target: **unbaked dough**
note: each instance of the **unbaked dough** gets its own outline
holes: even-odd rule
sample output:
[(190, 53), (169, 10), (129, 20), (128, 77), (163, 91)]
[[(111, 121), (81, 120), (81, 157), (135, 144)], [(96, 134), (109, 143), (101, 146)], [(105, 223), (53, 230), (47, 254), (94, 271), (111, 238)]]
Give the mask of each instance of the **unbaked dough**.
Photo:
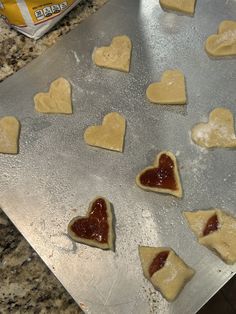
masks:
[(215, 57), (217, 57), (236, 56), (236, 21), (228, 20), (224, 20), (226, 21), (221, 22), (218, 29), (218, 33), (212, 35), (208, 37), (205, 43), (205, 47), (206, 51), (210, 56)]
[[(141, 188), (145, 190), (150, 191), (169, 194), (173, 195), (179, 198), (181, 198), (183, 193), (180, 179), (178, 169), (177, 161), (175, 156), (172, 152), (168, 151), (162, 151), (157, 155), (153, 166), (149, 166), (144, 169), (137, 175), (136, 180), (136, 184)], [(159, 171), (156, 175), (157, 179), (161, 182), (160, 183), (164, 182), (166, 177), (168, 180), (168, 176), (166, 173), (166, 169), (161, 166), (160, 165), (160, 161), (161, 157), (167, 155), (171, 160), (173, 164), (173, 177), (176, 186), (175, 189), (165, 188), (161, 188), (161, 184), (159, 187), (150, 185), (151, 184), (145, 185), (141, 181), (141, 179), (143, 175), (151, 170), (155, 171), (153, 172)]]
[(113, 38), (110, 46), (101, 47), (99, 48), (95, 48), (95, 49), (92, 56), (93, 62), (98, 66), (108, 68), (125, 72), (129, 72), (130, 66), (131, 55), (132, 45), (131, 41), (128, 36), (124, 35), (122, 36), (117, 36)]
[(206, 123), (201, 123), (194, 126), (191, 132), (191, 136), (193, 141), (198, 145), (208, 148), (217, 147), (222, 147), (229, 148), (236, 147), (236, 139), (234, 127), (234, 117), (230, 110), (226, 108), (216, 108), (210, 113), (209, 117), (209, 121)]
[[(144, 275), (153, 285), (156, 289), (160, 291), (165, 298), (169, 301), (173, 301), (178, 295), (185, 285), (194, 275), (195, 271), (187, 265), (184, 262), (171, 248), (165, 247), (151, 247), (139, 246), (139, 254), (142, 267)], [(169, 251), (169, 254), (163, 267), (157, 271), (150, 277), (149, 268), (153, 261), (156, 256), (163, 251)]]
[(18, 144), (20, 129), (20, 124), (18, 120), (15, 117), (11, 116), (4, 116), (0, 121), (0, 153), (11, 154), (17, 154), (18, 152)]
[[(86, 216), (82, 217), (78, 216), (72, 219), (68, 225), (68, 233), (71, 238), (75, 241), (84, 244), (102, 249), (109, 249), (114, 250), (114, 246), (115, 236), (113, 229), (113, 215), (110, 202), (105, 198), (98, 195), (95, 199), (90, 202), (88, 211)], [(74, 232), (72, 227), (74, 223), (81, 223), (83, 220), (83, 226), (82, 228), (83, 232), (86, 225), (90, 231), (95, 233), (100, 233), (102, 227), (104, 227), (104, 223), (107, 223), (108, 227), (107, 234), (107, 242), (101, 241), (102, 235), (97, 234), (98, 239), (89, 239), (85, 237), (80, 237)], [(101, 199), (106, 203), (106, 213), (107, 215), (106, 222), (104, 218), (99, 221), (97, 217), (93, 217), (93, 206), (96, 206), (96, 202)], [(97, 210), (100, 211), (99, 204), (98, 205)]]
[(62, 78), (58, 78), (58, 79), (52, 82), (48, 93), (39, 93), (34, 96), (35, 108), (36, 111), (43, 113), (58, 113), (71, 114), (72, 112), (71, 92), (71, 88), (70, 84), (66, 79)]
[(93, 146), (100, 147), (105, 149), (117, 151), (122, 152), (123, 150), (123, 146), (125, 133), (126, 123), (125, 118), (118, 113), (114, 112), (107, 114), (104, 118), (101, 126), (91, 126), (87, 128), (84, 134), (84, 139), (87, 144)]
[(185, 79), (184, 75), (181, 71), (177, 70), (169, 70), (164, 72), (161, 78), (160, 82), (153, 83), (149, 85), (146, 91), (146, 95), (149, 101), (153, 103), (161, 104), (178, 105), (182, 105), (186, 104), (187, 99), (186, 98), (186, 94)]
[[(199, 243), (214, 251), (228, 264), (232, 264), (236, 262), (236, 219), (226, 213), (220, 209), (213, 209), (209, 210), (201, 210), (194, 212), (184, 212), (184, 216), (185, 216), (189, 224), (189, 226), (196, 235), (198, 239)], [(203, 233), (205, 227), (209, 219), (214, 216), (216, 214), (218, 221), (218, 229), (204, 236)]]
[(189, 15), (193, 15), (195, 10), (195, 4), (196, 0), (160, 0), (160, 4), (163, 9), (176, 11), (179, 12), (184, 13)]

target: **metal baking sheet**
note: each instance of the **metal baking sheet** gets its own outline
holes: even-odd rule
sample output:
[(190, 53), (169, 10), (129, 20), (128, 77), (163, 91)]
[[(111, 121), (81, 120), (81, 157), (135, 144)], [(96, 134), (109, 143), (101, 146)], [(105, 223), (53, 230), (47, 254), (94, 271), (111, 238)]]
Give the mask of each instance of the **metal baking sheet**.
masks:
[[(221, 20), (234, 18), (236, 13), (236, 1), (208, 0), (198, 0), (194, 18), (163, 12), (156, 0), (113, 0), (97, 13), (69, 34), (39, 58), (0, 85), (0, 115), (16, 115), (21, 121), (20, 153), (16, 156), (0, 155), (0, 204), (6, 213), (86, 313), (194, 313), (226, 282), (230, 279), (236, 270), (235, 266), (228, 266), (206, 248), (199, 245), (183, 218), (181, 211), (219, 207), (236, 216), (235, 202), (236, 198), (235, 151), (218, 149), (205, 151), (190, 142), (189, 131), (194, 124), (207, 119), (209, 111), (218, 106), (226, 106), (236, 114), (235, 103), (236, 98), (235, 89), (236, 69), (235, 60), (210, 60), (204, 51), (203, 44), (208, 35), (215, 33)], [(139, 244), (154, 246), (170, 246), (191, 266), (196, 270), (196, 274), (174, 303), (167, 303), (143, 276), (137, 250)], [(86, 214), (88, 203), (97, 195), (103, 195), (113, 203), (116, 217), (116, 253), (73, 243), (66, 235), (67, 224), (73, 216)], [(140, 170), (153, 162), (156, 154), (162, 150), (170, 150), (177, 155), (184, 192), (183, 199), (142, 191), (135, 184), (135, 177)], [(101, 123), (103, 116), (113, 110), (122, 113), (127, 120), (127, 129), (124, 154), (88, 147), (83, 140), (83, 133), (88, 126)], [(188, 106), (162, 106), (152, 105), (145, 99), (145, 90), (149, 83), (159, 80), (162, 72), (177, 67), (185, 73), (188, 93)], [(74, 112), (72, 116), (39, 114), (34, 111), (33, 95), (40, 91), (46, 91), (50, 82), (60, 76), (69, 79), (73, 87), (73, 100)], [(129, 74), (99, 68), (92, 65), (91, 56), (94, 47), (109, 44), (113, 36), (126, 33), (133, 41), (132, 67)]]

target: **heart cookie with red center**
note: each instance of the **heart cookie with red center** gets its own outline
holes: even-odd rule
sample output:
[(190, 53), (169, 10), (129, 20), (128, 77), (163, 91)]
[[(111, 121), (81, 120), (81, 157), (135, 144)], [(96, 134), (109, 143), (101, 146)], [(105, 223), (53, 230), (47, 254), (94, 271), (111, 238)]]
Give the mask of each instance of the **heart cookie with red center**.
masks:
[(94, 51), (92, 57), (94, 63), (98, 66), (108, 68), (125, 72), (129, 72), (131, 55), (132, 45), (131, 41), (128, 36), (122, 35), (124, 36), (117, 36), (113, 38), (110, 46), (97, 48)]
[(163, 151), (157, 155), (154, 165), (146, 168), (136, 177), (136, 184), (141, 188), (148, 191), (170, 194), (180, 198), (182, 197), (182, 188), (179, 176), (176, 158), (171, 152), (167, 151)]
[(103, 249), (114, 249), (114, 243), (113, 220), (113, 216), (110, 202), (106, 199), (102, 197), (97, 197), (90, 203), (88, 212), (85, 217), (77, 216), (71, 220), (68, 226), (68, 233), (71, 238), (77, 242)]

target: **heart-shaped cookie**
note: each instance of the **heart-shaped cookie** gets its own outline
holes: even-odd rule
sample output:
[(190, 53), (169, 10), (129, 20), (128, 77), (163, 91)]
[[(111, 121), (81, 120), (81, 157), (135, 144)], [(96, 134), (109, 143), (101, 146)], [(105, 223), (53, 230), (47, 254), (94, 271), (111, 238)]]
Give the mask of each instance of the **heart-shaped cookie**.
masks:
[(86, 129), (84, 134), (84, 138), (85, 142), (89, 145), (116, 151), (123, 152), (123, 145), (125, 132), (126, 122), (124, 118), (118, 113), (114, 112), (107, 114), (104, 118), (101, 126), (92, 126)]
[(219, 57), (236, 56), (236, 21), (226, 20), (222, 22), (221, 22), (218, 29), (218, 33), (212, 35), (208, 37), (205, 43), (205, 49), (208, 54), (213, 57)]
[(209, 117), (209, 121), (206, 123), (200, 123), (196, 125), (192, 128), (191, 135), (192, 139), (196, 144), (207, 148), (220, 147), (225, 148), (229, 148), (236, 147), (236, 139), (234, 127), (234, 119), (233, 115), (229, 109), (223, 108), (216, 108), (210, 113)]
[(169, 70), (164, 72), (161, 78), (160, 82), (150, 84), (146, 91), (146, 95), (149, 101), (153, 103), (161, 104), (178, 105), (182, 105), (186, 104), (187, 98), (186, 100), (185, 81), (184, 74), (178, 70)]
[(0, 121), (0, 153), (13, 154), (17, 154), (18, 152), (18, 143), (20, 131), (20, 124), (18, 120), (15, 117), (11, 116), (4, 116)]
[(71, 92), (71, 88), (70, 84), (66, 79), (62, 78), (58, 78), (58, 79), (52, 82), (48, 93), (39, 93), (34, 96), (35, 108), (36, 111), (43, 113), (53, 113), (70, 114), (72, 113)]
[(164, 10), (168, 10), (175, 11), (190, 15), (193, 15), (195, 10), (195, 4), (196, 0), (161, 0), (159, 1), (161, 6)]
[(178, 172), (177, 161), (175, 157), (172, 152), (166, 151), (161, 151), (157, 156), (155, 160), (154, 165), (146, 168), (136, 177), (136, 184), (141, 188), (148, 191), (170, 194), (180, 198), (182, 197), (182, 188)]
[(114, 249), (114, 243), (113, 220), (113, 216), (110, 202), (103, 197), (96, 197), (89, 205), (87, 216), (83, 217), (78, 216), (71, 220), (68, 226), (68, 233), (71, 238), (76, 241), (85, 244), (103, 249)]
[(92, 56), (93, 62), (98, 66), (108, 68), (125, 72), (129, 72), (131, 55), (132, 45), (131, 41), (128, 36), (122, 35), (124, 36), (117, 36), (113, 38), (110, 46), (101, 47), (99, 48), (95, 48), (95, 49)]

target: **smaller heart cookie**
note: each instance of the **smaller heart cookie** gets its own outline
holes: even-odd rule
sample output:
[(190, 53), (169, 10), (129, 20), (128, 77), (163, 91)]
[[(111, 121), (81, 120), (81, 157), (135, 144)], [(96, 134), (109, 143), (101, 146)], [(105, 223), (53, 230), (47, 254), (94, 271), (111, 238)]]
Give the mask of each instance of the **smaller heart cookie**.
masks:
[(86, 129), (84, 134), (84, 138), (85, 142), (89, 145), (116, 151), (123, 152), (123, 145), (125, 133), (126, 121), (119, 113), (113, 112), (108, 114), (104, 118), (101, 126), (92, 126)]
[(124, 36), (117, 36), (113, 38), (110, 46), (101, 47), (99, 48), (95, 48), (92, 57), (93, 62), (98, 66), (108, 68), (125, 72), (129, 72), (131, 55), (132, 45), (131, 41), (128, 36), (122, 35)]
[(77, 216), (71, 220), (68, 226), (68, 233), (71, 238), (77, 242), (85, 244), (103, 249), (114, 249), (114, 243), (113, 220), (113, 216), (110, 202), (103, 197), (97, 197), (89, 204), (89, 208), (87, 216), (83, 217)]
[(18, 152), (18, 145), (20, 129), (20, 124), (18, 120), (15, 117), (11, 116), (4, 116), (0, 121), (0, 153), (11, 154), (17, 154)]
[(164, 72), (161, 78), (160, 82), (150, 84), (146, 91), (146, 95), (149, 101), (153, 103), (161, 104), (178, 105), (182, 105), (186, 104), (187, 98), (186, 100), (185, 81), (184, 74), (178, 70), (169, 70)]
[(167, 247), (155, 247), (139, 246), (139, 255), (144, 275), (153, 285), (156, 289), (160, 291), (165, 298), (169, 301), (174, 301), (187, 282), (192, 278), (195, 273), (195, 271), (186, 264), (171, 248)]
[(180, 198), (182, 197), (182, 188), (179, 176), (178, 170), (177, 161), (175, 157), (172, 152), (166, 151), (162, 151), (164, 152), (159, 153), (156, 158), (153, 166), (148, 167), (143, 170), (136, 178), (136, 184), (141, 188), (148, 191), (170, 194)]
[(168, 10), (175, 11), (190, 15), (193, 15), (195, 10), (195, 4), (196, 0), (161, 0), (159, 1), (161, 6), (164, 10)]
[(236, 147), (236, 139), (234, 127), (234, 119), (233, 115), (229, 109), (223, 108), (216, 108), (210, 113), (209, 117), (209, 121), (206, 123), (201, 123), (196, 125), (192, 128), (191, 135), (192, 139), (196, 144), (207, 148), (220, 147), (225, 148), (229, 148)]
[(62, 78), (58, 78), (58, 79), (52, 82), (48, 93), (39, 93), (34, 96), (35, 108), (36, 111), (43, 113), (53, 113), (70, 114), (72, 113), (71, 92), (71, 88), (70, 84), (66, 79)]
[(208, 37), (205, 43), (205, 49), (208, 54), (213, 57), (219, 57), (236, 56), (236, 21), (226, 20), (222, 22), (221, 22), (218, 29), (218, 33), (212, 35)]

